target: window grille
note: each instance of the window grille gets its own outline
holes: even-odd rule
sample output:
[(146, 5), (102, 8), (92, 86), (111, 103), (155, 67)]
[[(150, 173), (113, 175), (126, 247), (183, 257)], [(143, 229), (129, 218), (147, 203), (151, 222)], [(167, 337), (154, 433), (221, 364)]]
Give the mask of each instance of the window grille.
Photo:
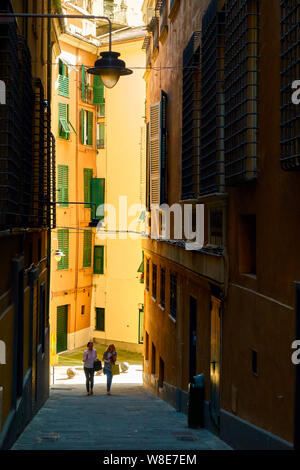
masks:
[(200, 46), (195, 49), (200, 33), (195, 31), (183, 53), (183, 100), (182, 123), (182, 199), (191, 199), (195, 198), (198, 192), (199, 180), (199, 157), (200, 135), (200, 110), (201, 102), (200, 89), (201, 85), (200, 78)]
[(201, 83), (201, 142), (200, 165), (200, 195), (224, 192), (224, 117), (225, 113), (224, 94), (224, 50), (225, 28), (225, 11), (218, 11), (218, 0), (213, 0), (203, 18), (202, 25)]
[(292, 86), (293, 81), (300, 79), (300, 63), (299, 59), (300, 39), (300, 5), (298, 0), (283, 0), (281, 3), (281, 165), (284, 170), (300, 170), (300, 105), (295, 105), (292, 101), (292, 95), (293, 91)]
[[(22, 134), (25, 139), (28, 122), (23, 122), (21, 105), (22, 93), (20, 98), (20, 81), (14, 78), (19, 76), (18, 47), (18, 41), (16, 27), (16, 23), (0, 23), (0, 79), (4, 81), (5, 85), (5, 104), (1, 104), (0, 109), (0, 223), (2, 227), (22, 226), (22, 220), (21, 193), (22, 167), (23, 163), (21, 154), (22, 142)], [(27, 75), (27, 64), (23, 64), (22, 75)], [(29, 114), (28, 119), (30, 119), (31, 110), (29, 109)], [(23, 157), (30, 155), (25, 152)], [(23, 97), (26, 98), (24, 89)], [(30, 129), (30, 136), (32, 133), (32, 129)], [(28, 192), (29, 187), (25, 186)], [(30, 145), (28, 151), (30, 154)]]
[(258, 148), (258, 107), (259, 85), (259, 0), (227, 0), (226, 7), (225, 52), (225, 180), (227, 185), (234, 185), (245, 181), (254, 180), (257, 176)]

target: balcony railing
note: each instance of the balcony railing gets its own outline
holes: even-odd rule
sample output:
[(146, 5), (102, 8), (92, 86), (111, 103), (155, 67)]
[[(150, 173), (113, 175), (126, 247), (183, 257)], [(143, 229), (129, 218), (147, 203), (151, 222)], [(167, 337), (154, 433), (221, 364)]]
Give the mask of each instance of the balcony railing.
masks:
[(168, 15), (167, 0), (157, 0), (156, 5), (156, 10), (159, 14), (160, 18), (160, 34), (162, 34), (164, 30), (168, 28)]
[(156, 16), (154, 16), (151, 21), (148, 28), (152, 33), (152, 52), (156, 52), (154, 51), (158, 48), (159, 42), (159, 18)]

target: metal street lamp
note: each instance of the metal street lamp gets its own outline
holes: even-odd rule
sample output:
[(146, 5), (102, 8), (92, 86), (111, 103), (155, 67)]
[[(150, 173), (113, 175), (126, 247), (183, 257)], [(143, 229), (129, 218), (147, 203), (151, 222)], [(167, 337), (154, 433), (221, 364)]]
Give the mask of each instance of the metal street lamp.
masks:
[(117, 83), (121, 75), (122, 76), (129, 75), (133, 73), (133, 71), (127, 68), (125, 62), (119, 59), (120, 53), (111, 51), (107, 51), (105, 52), (101, 52), (100, 54), (102, 58), (97, 60), (94, 67), (86, 70), (91, 74), (100, 76), (103, 83), (107, 88), (113, 88)]
[(88, 69), (88, 73), (100, 76), (104, 85), (108, 88), (113, 88), (117, 83), (121, 75), (122, 76), (133, 74), (133, 71), (127, 68), (125, 62), (118, 58), (121, 54), (111, 50), (112, 44), (112, 24), (110, 18), (103, 16), (87, 15), (65, 14), (48, 14), (14, 13), (0, 13), (0, 18), (39, 18), (62, 19), (68, 18), (81, 19), (102, 19), (108, 21), (109, 25), (109, 50), (101, 53), (100, 52), (101, 58), (95, 61), (95, 67)]

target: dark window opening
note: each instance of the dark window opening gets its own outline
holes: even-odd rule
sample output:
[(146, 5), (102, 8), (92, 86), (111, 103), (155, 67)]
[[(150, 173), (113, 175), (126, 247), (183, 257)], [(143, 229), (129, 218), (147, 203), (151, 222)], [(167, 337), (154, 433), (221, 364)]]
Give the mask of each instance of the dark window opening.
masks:
[(253, 350), (252, 351), (252, 371), (255, 376), (259, 375), (258, 374), (258, 372), (257, 351)]
[(103, 308), (96, 308), (96, 324), (95, 329), (98, 331), (105, 331), (105, 309)]
[(149, 336), (148, 332), (146, 332), (145, 341), (145, 360), (148, 361), (149, 359)]
[(160, 275), (160, 303), (161, 307), (165, 308), (165, 269), (163, 268), (161, 268)]
[(152, 295), (155, 300), (156, 300), (157, 296), (157, 267), (154, 263), (152, 266)]
[(160, 388), (162, 388), (164, 383), (164, 362), (160, 356), (159, 367), (159, 379), (158, 384)]
[(153, 343), (152, 344), (152, 350), (151, 367), (151, 372), (154, 376), (156, 373), (156, 349)]

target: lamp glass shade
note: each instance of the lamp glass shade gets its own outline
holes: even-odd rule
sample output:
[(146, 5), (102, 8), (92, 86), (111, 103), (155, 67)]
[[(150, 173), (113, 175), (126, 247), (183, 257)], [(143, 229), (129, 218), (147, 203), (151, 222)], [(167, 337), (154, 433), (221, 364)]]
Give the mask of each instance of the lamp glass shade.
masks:
[(116, 85), (119, 80), (120, 76), (120, 74), (118, 70), (108, 69), (105, 73), (101, 73), (100, 76), (104, 86), (111, 89), (112, 88)]
[(62, 261), (61, 260), (61, 255), (55, 255), (55, 260), (58, 262)]

